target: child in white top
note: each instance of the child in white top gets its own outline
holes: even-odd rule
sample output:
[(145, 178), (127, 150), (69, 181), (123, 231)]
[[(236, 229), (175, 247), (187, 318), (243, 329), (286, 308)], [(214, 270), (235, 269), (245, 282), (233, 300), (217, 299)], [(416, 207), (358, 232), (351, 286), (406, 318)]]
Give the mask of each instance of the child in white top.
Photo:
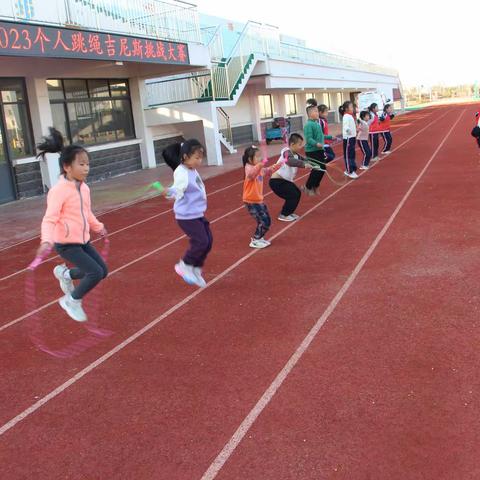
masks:
[(347, 101), (339, 108), (339, 112), (342, 119), (343, 144), (345, 165), (346, 169), (344, 173), (350, 178), (355, 179), (359, 177), (356, 172), (357, 168), (355, 160), (355, 148), (357, 132), (355, 120), (353, 116), (354, 109), (352, 101)]

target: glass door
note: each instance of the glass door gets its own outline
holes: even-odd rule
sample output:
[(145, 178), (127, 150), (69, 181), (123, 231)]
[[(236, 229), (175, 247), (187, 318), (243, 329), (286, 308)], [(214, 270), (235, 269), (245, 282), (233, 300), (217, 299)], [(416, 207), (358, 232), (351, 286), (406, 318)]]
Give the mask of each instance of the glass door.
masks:
[(16, 199), (16, 195), (14, 185), (11, 165), (7, 155), (6, 142), (5, 144), (4, 137), (3, 120), (4, 119), (0, 118), (0, 186), (0, 203), (5, 203)]

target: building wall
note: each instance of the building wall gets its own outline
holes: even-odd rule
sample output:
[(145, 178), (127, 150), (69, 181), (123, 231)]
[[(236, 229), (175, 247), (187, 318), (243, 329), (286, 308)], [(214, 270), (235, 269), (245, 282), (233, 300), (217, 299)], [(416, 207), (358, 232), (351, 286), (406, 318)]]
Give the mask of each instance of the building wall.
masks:
[(19, 198), (24, 198), (39, 195), (41, 195), (44, 191), (39, 161), (33, 163), (21, 164), (14, 166), (14, 174)]
[(97, 151), (90, 152), (90, 168), (89, 181), (96, 181), (103, 180), (110, 177), (138, 170), (142, 168), (142, 164), (139, 144), (134, 144), (121, 147), (113, 148)]
[(184, 141), (184, 136), (175, 136), (154, 140), (154, 145), (156, 165), (165, 164), (165, 162), (162, 156), (162, 153), (165, 148), (173, 143), (180, 143)]

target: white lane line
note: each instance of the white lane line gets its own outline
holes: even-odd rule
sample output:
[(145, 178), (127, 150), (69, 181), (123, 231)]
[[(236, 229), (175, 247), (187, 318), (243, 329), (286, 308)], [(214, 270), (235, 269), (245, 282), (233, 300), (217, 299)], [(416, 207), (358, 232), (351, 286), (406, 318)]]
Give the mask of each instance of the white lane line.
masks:
[(253, 408), (248, 414), (227, 443), (208, 468), (200, 480), (213, 480), (240, 443), (261, 413), (268, 405), (277, 391), (313, 341), (320, 330), (350, 287), (384, 236), (422, 177), (462, 117), (465, 111), (464, 109), (448, 132), (397, 206), (394, 211), (341, 288), (299, 346)]

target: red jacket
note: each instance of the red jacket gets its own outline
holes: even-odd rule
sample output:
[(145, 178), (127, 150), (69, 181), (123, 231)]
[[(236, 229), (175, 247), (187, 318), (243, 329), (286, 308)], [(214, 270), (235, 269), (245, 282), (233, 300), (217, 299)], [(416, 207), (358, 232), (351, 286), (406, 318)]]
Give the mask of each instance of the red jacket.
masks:
[(326, 118), (320, 117), (320, 121), (321, 125), (324, 135), (329, 135), (329, 130), (328, 121)]
[(379, 119), (378, 115), (373, 112), (370, 112), (373, 119), (373, 121), (370, 125), (369, 131), (371, 132), (369, 133), (377, 133), (380, 131), (379, 128)]
[(392, 114), (385, 114), (380, 117), (379, 122), (378, 132), (389, 132), (391, 127), (391, 119), (395, 116)]

